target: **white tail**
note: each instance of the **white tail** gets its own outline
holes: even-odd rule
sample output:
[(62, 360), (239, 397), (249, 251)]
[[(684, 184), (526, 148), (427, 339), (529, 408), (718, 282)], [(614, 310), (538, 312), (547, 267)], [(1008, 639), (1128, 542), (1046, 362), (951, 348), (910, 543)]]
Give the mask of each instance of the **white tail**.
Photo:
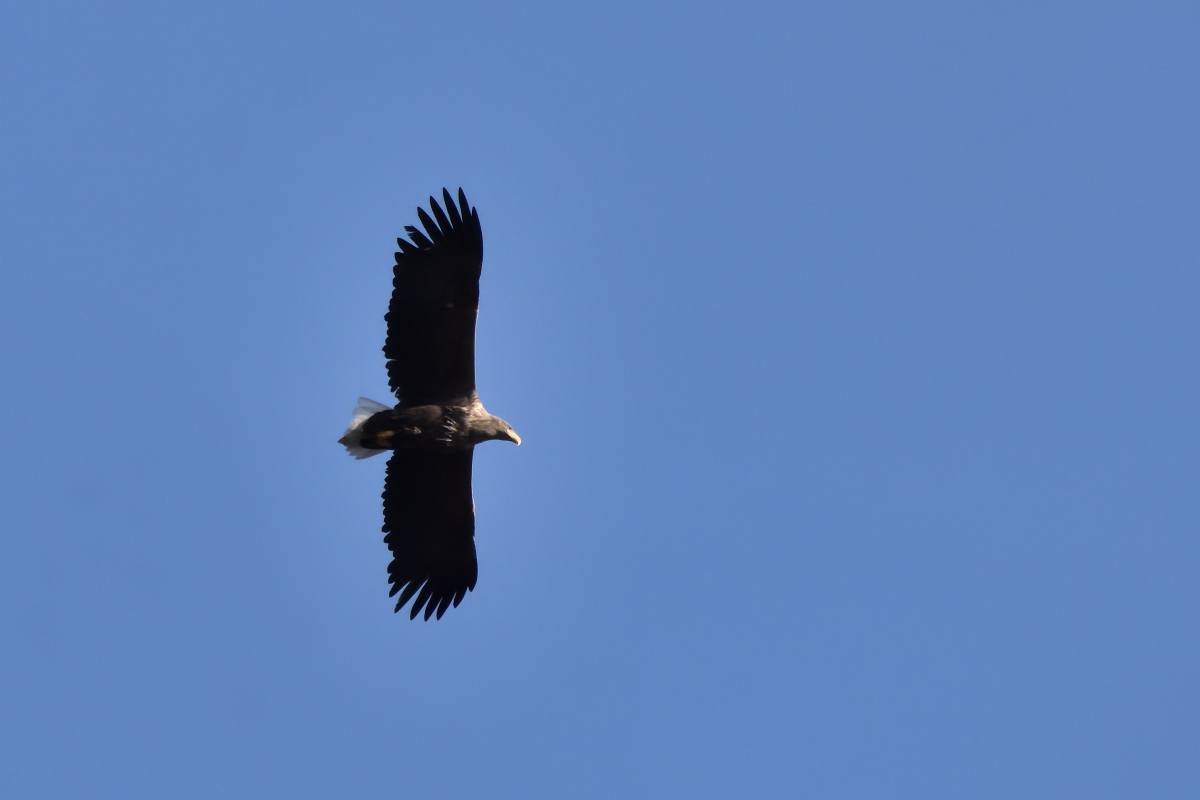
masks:
[(351, 456), (357, 459), (364, 459), (387, 451), (384, 450), (362, 447), (361, 440), (361, 427), (366, 420), (378, 412), (390, 410), (389, 407), (367, 398), (358, 397), (358, 405), (353, 412), (353, 421), (339, 442), (345, 446)]

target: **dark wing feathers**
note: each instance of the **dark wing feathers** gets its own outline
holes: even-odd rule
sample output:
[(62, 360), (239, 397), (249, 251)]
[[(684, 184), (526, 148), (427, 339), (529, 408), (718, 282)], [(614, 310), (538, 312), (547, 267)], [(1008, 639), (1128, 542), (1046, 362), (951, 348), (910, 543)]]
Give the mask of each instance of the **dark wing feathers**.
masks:
[(440, 228), (423, 209), (418, 207), (417, 214), (430, 239), (435, 245), (443, 242), (444, 238)]
[(471, 491), (472, 449), (463, 451), (396, 451), (388, 463), (383, 495), (385, 540), (394, 558), (388, 568), (392, 596), (399, 592), (396, 612), (416, 594), (409, 615), (414, 619), (424, 606), (426, 620), (435, 613), (439, 620), (449, 605), (457, 606), (466, 592), (476, 587), (477, 565), (474, 541), (474, 508)]
[(429, 197), (431, 211), (437, 222), (437, 226), (436, 230), (440, 233), (441, 230), (451, 230), (452, 226), (440, 207), (432, 196)]
[(460, 188), (457, 209), (448, 191), (444, 190), (445, 212), (431, 196), (430, 205), (433, 216), (419, 208), (417, 213), (425, 233), (412, 226), (404, 226), (412, 243), (401, 242), (396, 258), (393, 296), (386, 316), (388, 331), (384, 348), (390, 384), (402, 406), (436, 404), (463, 400), (474, 394), (474, 339), (478, 302), (478, 284), (482, 261), (482, 234), (477, 213), (468, 203)]
[[(474, 396), (474, 339), (478, 302), (478, 284), (482, 262), (482, 235), (477, 212), (469, 206), (460, 188), (457, 206), (448, 191), (443, 190), (444, 209), (430, 196), (431, 214), (419, 208), (417, 215), (425, 231), (405, 225), (410, 241), (398, 240), (392, 297), (387, 316), (387, 339), (384, 346), (390, 385), (403, 406), (461, 403)], [(477, 566), (474, 543), (474, 508), (471, 493), (472, 450), (396, 451), (388, 463), (383, 499), (385, 540), (393, 556), (388, 569), (397, 611), (411, 600), (410, 619), (424, 611), (424, 618), (441, 617), (448, 607), (457, 605), (476, 584)]]
[(420, 249), (427, 250), (432, 248), (433, 244), (423, 233), (413, 226), (406, 225), (405, 228), (411, 238)]
[[(450, 224), (453, 228), (462, 225), (462, 220), (453, 200), (447, 190), (443, 188), (443, 197), (446, 207), (446, 211), (449, 216)], [(465, 207), (465, 196), (463, 196), (464, 209)], [(430, 202), (433, 203), (432, 197)], [(460, 195), (462, 194), (460, 188)], [(436, 209), (436, 203), (434, 205)]]

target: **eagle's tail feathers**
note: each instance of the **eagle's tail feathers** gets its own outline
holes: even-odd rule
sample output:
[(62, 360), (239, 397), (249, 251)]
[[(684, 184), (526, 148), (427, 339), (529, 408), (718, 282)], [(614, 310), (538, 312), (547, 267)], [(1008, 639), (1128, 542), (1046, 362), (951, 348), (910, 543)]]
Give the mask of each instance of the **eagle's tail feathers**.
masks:
[(365, 421), (376, 413), (382, 411), (391, 410), (386, 406), (367, 398), (359, 397), (358, 405), (353, 412), (353, 421), (339, 442), (345, 446), (350, 455), (357, 459), (364, 459), (387, 451), (384, 450), (364, 447), (361, 442), (362, 436), (361, 427)]
[(364, 419), (380, 411), (391, 410), (391, 407), (385, 405), (364, 397), (359, 397), (357, 401), (358, 404), (353, 413), (356, 420), (362, 414)]

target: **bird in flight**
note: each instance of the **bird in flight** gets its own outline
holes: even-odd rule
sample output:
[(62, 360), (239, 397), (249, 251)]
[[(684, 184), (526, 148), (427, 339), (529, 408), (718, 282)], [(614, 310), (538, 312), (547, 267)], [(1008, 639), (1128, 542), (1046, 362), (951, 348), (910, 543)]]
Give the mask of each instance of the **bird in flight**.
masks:
[(405, 225), (410, 241), (398, 239), (392, 296), (386, 316), (387, 334), (383, 349), (391, 388), (399, 402), (394, 408), (360, 397), (352, 422), (340, 441), (354, 458), (362, 459), (390, 450), (383, 493), (384, 539), (394, 557), (388, 567), (391, 597), (399, 593), (397, 612), (412, 598), (410, 620), (424, 608), (424, 620), (435, 614), (438, 619), (476, 586), (477, 564), (474, 540), (474, 506), (471, 487), (473, 448), (482, 441), (498, 439), (520, 444), (521, 439), (507, 422), (485, 411), (476, 391), (474, 345), (483, 250), (479, 217), (459, 188), (457, 208), (449, 192), (443, 189), (445, 211), (430, 197), (431, 218), (423, 209), (416, 210), (425, 232)]

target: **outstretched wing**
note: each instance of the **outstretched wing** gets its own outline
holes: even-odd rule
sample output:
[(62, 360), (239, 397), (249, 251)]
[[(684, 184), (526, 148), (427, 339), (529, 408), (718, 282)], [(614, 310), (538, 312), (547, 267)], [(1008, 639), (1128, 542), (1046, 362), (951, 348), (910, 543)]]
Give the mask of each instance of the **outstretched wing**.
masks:
[(457, 209), (450, 194), (444, 189), (445, 213), (433, 197), (429, 197), (433, 218), (420, 208), (417, 212), (426, 233), (406, 225), (411, 243), (399, 238), (393, 282), (394, 290), (386, 318), (388, 335), (383, 350), (386, 358), (390, 385), (402, 405), (442, 404), (468, 397), (475, 391), (474, 346), (482, 255), (482, 232), (476, 209), (470, 208), (460, 187)]
[(396, 612), (415, 595), (410, 614), (412, 620), (424, 605), (426, 621), (435, 612), (439, 620), (450, 604), (457, 606), (466, 592), (476, 587), (477, 565), (474, 541), (474, 508), (471, 489), (472, 449), (461, 451), (442, 451), (426, 452), (396, 451), (388, 462), (384, 493), (384, 539), (394, 557), (388, 568), (392, 596), (399, 592)]

